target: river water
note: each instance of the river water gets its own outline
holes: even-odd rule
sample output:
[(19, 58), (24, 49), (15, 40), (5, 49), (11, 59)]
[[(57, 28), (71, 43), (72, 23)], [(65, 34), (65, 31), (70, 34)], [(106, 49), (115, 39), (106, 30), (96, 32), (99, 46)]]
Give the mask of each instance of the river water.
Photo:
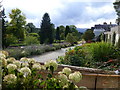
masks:
[[(71, 49), (75, 47), (75, 46), (71, 46), (73, 47), (63, 48), (62, 48), (59, 50), (48, 52), (45, 53), (41, 55), (32, 56), (31, 58), (33, 58), (38, 62), (45, 62), (49, 60), (55, 60), (59, 57), (57, 56), (64, 56), (66, 51), (71, 48)], [(81, 44), (77, 45), (76, 46), (80, 46)]]

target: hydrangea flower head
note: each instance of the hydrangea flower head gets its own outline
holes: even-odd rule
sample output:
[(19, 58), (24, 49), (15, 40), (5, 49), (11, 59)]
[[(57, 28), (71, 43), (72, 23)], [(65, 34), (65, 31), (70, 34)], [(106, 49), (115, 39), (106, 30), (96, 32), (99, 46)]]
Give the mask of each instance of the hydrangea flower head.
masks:
[(16, 83), (17, 77), (13, 74), (8, 74), (10, 75), (6, 75), (3, 80), (5, 82), (8, 84), (11, 84)]
[(74, 82), (79, 82), (80, 81), (82, 77), (81, 73), (77, 71), (77, 72), (72, 73), (69, 75), (69, 79), (73, 81)]
[(51, 68), (49, 67), (52, 66), (54, 67), (54, 70), (56, 70), (58, 66), (57, 62), (53, 60), (51, 60), (46, 62), (45, 63), (45, 67)]
[(21, 62), (16, 60), (16, 61), (13, 62), (13, 64), (15, 64), (19, 69), (21, 66)]
[(17, 69), (17, 66), (14, 64), (8, 64), (7, 67), (8, 71), (13, 71)]
[(41, 68), (40, 64), (36, 63), (37, 64), (33, 64), (32, 68), (37, 70), (41, 70)]
[(12, 63), (17, 60), (13, 57), (9, 57), (11, 58), (7, 58), (7, 62), (10, 63)]
[(66, 67), (61, 71), (67, 75), (69, 75), (71, 73), (71, 69), (67, 67)]
[(31, 70), (27, 67), (24, 67), (20, 69), (20, 73), (21, 73), (26, 76), (29, 74), (31, 74)]

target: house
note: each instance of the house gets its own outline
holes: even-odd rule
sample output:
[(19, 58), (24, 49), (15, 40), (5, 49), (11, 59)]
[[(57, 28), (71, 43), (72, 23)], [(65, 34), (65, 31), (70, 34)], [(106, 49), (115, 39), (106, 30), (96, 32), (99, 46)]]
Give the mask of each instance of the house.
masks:
[(118, 41), (120, 37), (120, 25), (114, 27), (112, 27), (111, 30), (112, 31), (104, 32), (105, 36), (105, 41), (108, 42), (112, 43), (113, 44), (117, 45)]
[(115, 25), (117, 24), (112, 24), (110, 21), (110, 24), (108, 24), (105, 22), (102, 24), (95, 25), (95, 26), (91, 28), (94, 30), (95, 37), (98, 37), (101, 33), (105, 32), (110, 31), (111, 27), (117, 26)]

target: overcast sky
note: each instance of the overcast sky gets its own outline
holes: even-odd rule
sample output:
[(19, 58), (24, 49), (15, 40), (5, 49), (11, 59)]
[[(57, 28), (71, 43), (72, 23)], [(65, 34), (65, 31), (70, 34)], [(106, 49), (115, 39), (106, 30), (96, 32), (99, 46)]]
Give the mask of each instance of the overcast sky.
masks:
[(3, 0), (3, 2), (2, 3), (5, 9), (6, 14), (7, 16), (9, 12), (10, 14), (11, 9), (18, 8), (26, 15), (27, 21), (28, 22), (32, 22), (36, 27), (40, 27), (41, 20), (45, 12), (49, 13), (51, 20), (52, 23), (56, 25), (54, 26), (65, 25), (75, 25), (80, 28), (88, 28), (92, 27), (96, 24), (101, 24), (104, 22), (111, 23), (109, 22), (115, 23), (115, 20), (117, 17), (116, 13), (113, 7), (113, 2), (116, 0)]

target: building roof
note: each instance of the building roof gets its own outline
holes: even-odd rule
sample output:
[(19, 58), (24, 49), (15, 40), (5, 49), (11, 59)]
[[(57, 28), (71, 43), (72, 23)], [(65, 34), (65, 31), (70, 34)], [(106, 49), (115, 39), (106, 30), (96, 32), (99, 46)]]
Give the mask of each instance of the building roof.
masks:
[(116, 24), (110, 24), (112, 23), (109, 24), (105, 23), (103, 24), (99, 24), (94, 26), (93, 28), (96, 29), (104, 29), (106, 31), (110, 31), (110, 28), (116, 26)]
[(120, 0), (116, 0), (116, 2), (120, 2)]

